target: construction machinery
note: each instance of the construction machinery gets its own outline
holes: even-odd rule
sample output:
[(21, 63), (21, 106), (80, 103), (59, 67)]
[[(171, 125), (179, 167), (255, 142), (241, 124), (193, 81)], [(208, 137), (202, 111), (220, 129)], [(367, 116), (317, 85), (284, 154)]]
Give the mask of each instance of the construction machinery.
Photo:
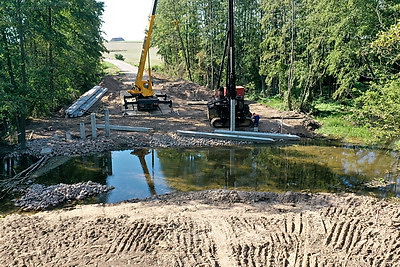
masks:
[(149, 22), (144, 41), (142, 50), (137, 74), (135, 82), (133, 88), (127, 91), (130, 94), (124, 96), (124, 101), (125, 109), (128, 109), (129, 105), (132, 105), (133, 110), (135, 105), (137, 106), (137, 110), (142, 111), (148, 111), (160, 109), (159, 104), (167, 104), (172, 108), (172, 101), (168, 100), (168, 96), (164, 94), (155, 94), (153, 91), (153, 83), (151, 73), (150, 61), (149, 59), (148, 78), (146, 81), (144, 78), (144, 73), (146, 64), (146, 60), (149, 56), (150, 42), (154, 24), (157, 5), (158, 0), (154, 0), (152, 12), (149, 18)]
[[(218, 91), (215, 100), (208, 103), (208, 117), (212, 126), (216, 128), (222, 128), (229, 127), (233, 131), (237, 127), (250, 127), (252, 123), (251, 115), (249, 107), (245, 102), (244, 97), (244, 88), (236, 85), (235, 62), (234, 31), (234, 11), (233, 0), (229, 0), (228, 17), (228, 27), (224, 53), (219, 74), (219, 78), (217, 87)], [(227, 84), (225, 88), (219, 85), (220, 83), (223, 71), (226, 54), (228, 54), (228, 58), (226, 68), (226, 75), (227, 73), (226, 82)]]

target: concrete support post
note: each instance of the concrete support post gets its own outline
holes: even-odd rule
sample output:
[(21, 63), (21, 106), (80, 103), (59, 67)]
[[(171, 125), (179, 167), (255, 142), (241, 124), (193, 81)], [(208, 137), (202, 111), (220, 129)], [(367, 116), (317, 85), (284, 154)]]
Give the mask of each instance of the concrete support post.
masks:
[(72, 139), (72, 137), (71, 132), (67, 131), (66, 134), (66, 139), (67, 141), (71, 141)]
[(91, 113), (91, 126), (92, 138), (97, 138), (97, 134), (96, 119), (96, 115), (95, 113)]
[(105, 132), (106, 137), (109, 137), (110, 135), (110, 125), (109, 114), (109, 110), (107, 107), (105, 110), (105, 130), (106, 134)]
[(82, 140), (86, 140), (85, 124), (84, 121), (81, 121), (80, 124), (80, 136)]

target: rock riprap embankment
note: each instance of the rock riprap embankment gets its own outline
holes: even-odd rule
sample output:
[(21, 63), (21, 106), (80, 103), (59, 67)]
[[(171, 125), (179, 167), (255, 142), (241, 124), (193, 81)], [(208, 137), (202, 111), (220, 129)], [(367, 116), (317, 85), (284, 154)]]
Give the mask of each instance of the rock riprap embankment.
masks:
[(31, 185), (27, 190), (25, 194), (19, 199), (15, 201), (15, 205), (22, 208), (25, 211), (33, 211), (42, 210), (60, 205), (69, 201), (82, 200), (87, 198), (98, 194), (107, 192), (115, 188), (112, 186), (103, 185), (93, 182), (89, 181), (70, 185), (66, 184), (61, 184), (49, 186), (38, 184)]
[(44, 155), (51, 156), (64, 156), (79, 155), (93, 153), (98, 153), (113, 150), (128, 149), (144, 147), (158, 148), (181, 147), (196, 147), (223, 146), (236, 145), (246, 143), (241, 141), (222, 140), (199, 137), (189, 137), (181, 136), (178, 134), (173, 132), (171, 133), (155, 133), (151, 134), (143, 133), (137, 133), (131, 136), (115, 135), (109, 138), (103, 137), (95, 139), (85, 139), (87, 140), (76, 139), (69, 141), (63, 139), (45, 138), (28, 141), (27, 144), (28, 150), (11, 153), (7, 156), (10, 157), (20, 154), (27, 154), (39, 157)]

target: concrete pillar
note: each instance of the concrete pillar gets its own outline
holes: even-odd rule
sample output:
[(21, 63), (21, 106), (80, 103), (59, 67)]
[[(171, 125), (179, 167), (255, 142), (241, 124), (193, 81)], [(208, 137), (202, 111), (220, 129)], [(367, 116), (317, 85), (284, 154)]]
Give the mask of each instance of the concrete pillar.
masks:
[(109, 110), (107, 107), (105, 110), (105, 133), (106, 137), (109, 137), (110, 135), (110, 125), (109, 114)]
[(71, 132), (67, 131), (66, 134), (66, 139), (67, 141), (71, 141), (72, 139), (72, 137)]
[(91, 128), (92, 138), (97, 138), (97, 134), (96, 121), (96, 115), (95, 113), (91, 113)]
[(82, 140), (86, 140), (85, 124), (84, 121), (81, 121), (80, 124), (80, 136)]

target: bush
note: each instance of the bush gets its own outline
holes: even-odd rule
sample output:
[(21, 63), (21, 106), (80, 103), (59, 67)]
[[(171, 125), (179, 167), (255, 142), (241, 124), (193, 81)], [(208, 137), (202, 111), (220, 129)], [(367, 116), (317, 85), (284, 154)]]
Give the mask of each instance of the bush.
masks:
[(115, 54), (115, 58), (118, 60), (124, 61), (125, 59), (123, 55), (121, 54)]
[(400, 128), (400, 78), (389, 81), (387, 83), (378, 85), (374, 84), (370, 90), (357, 99), (357, 109), (354, 114), (354, 121), (358, 121), (369, 127), (382, 129), (392, 131), (398, 131)]

